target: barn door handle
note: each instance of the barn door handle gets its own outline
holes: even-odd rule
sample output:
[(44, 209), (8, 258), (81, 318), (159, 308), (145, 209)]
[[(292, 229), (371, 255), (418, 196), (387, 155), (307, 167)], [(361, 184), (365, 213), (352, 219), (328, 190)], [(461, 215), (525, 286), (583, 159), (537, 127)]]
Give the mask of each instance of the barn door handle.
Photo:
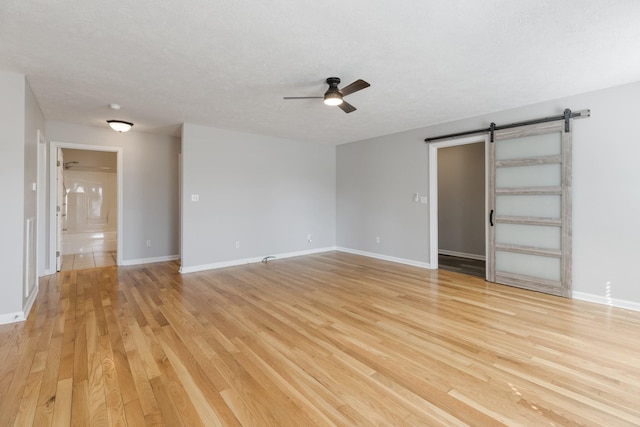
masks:
[(490, 212), (490, 216), (489, 221), (490, 219), (490, 224), (493, 228), (494, 224), (493, 219), (494, 212), (493, 208)]

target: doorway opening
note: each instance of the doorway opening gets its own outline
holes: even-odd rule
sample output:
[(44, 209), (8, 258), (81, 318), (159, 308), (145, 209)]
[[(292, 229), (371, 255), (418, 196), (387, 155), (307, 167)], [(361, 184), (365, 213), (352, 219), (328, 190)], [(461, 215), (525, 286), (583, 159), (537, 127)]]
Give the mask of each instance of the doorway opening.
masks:
[(122, 251), (122, 149), (115, 147), (89, 146), (85, 145), (51, 142), (51, 205), (50, 228), (51, 232), (50, 265), (55, 266), (55, 271), (83, 269), (113, 265), (121, 265)]
[(486, 278), (487, 228), (487, 145), (486, 135), (479, 135), (470, 137), (438, 142), (429, 143), (430, 241), (430, 264), (432, 268), (441, 268)]

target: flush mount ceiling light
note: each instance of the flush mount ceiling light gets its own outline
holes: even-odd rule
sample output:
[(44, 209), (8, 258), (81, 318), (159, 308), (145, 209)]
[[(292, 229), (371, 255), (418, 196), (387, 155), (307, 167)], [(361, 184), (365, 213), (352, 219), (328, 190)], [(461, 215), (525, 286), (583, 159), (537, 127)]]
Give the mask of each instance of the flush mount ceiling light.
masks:
[(126, 132), (130, 130), (133, 125), (134, 124), (129, 122), (118, 120), (107, 120), (107, 122), (112, 129), (118, 132)]
[[(119, 120), (107, 120), (107, 122), (112, 129), (118, 132), (126, 132), (130, 130), (133, 125), (133, 123), (125, 121)], [(114, 103), (109, 104), (109, 108), (113, 110), (121, 110), (121, 105)]]

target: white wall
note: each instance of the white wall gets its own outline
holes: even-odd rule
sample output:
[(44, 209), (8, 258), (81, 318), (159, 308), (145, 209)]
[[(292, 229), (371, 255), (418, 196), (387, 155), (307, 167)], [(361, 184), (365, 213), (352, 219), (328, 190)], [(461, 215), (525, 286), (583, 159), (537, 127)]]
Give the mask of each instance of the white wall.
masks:
[(460, 255), (471, 255), (485, 257), (485, 148), (484, 143), (475, 143), (438, 149), (438, 247), (440, 251), (454, 252)]
[(2, 276), (0, 283), (0, 324), (11, 320), (23, 310), (23, 249), (25, 200), (24, 196), (25, 190), (24, 186), (25, 176), (24, 164), (25, 156), (25, 100), (26, 82), (23, 75), (0, 71), (0, 163), (0, 183), (2, 187), (3, 207), (0, 212), (0, 269)]
[[(640, 304), (640, 271), (635, 265), (638, 261), (640, 236), (640, 198), (638, 191), (640, 180), (640, 149), (636, 121), (640, 114), (640, 82), (609, 89), (400, 133), (339, 146), (337, 150), (337, 204), (338, 244), (352, 249), (375, 252), (422, 262), (429, 262), (428, 213), (425, 209), (414, 215), (415, 205), (406, 201), (411, 192), (426, 192), (428, 181), (427, 144), (422, 141), (427, 137), (486, 127), (493, 121), (502, 124), (559, 114), (566, 108), (577, 110), (591, 108), (592, 118), (574, 120), (573, 183), (573, 289), (583, 296), (590, 295), (602, 302), (613, 300)], [(393, 245), (377, 247), (370, 241), (378, 233), (388, 233), (384, 239), (393, 241)]]
[[(335, 246), (335, 147), (317, 144), (309, 144), (260, 135), (229, 131), (184, 123), (182, 139), (182, 269), (187, 271), (211, 267), (222, 263), (301, 251), (309, 251)], [(191, 201), (192, 193), (199, 196), (199, 202)], [(307, 242), (308, 234), (312, 234), (312, 243)], [(240, 241), (240, 248), (236, 248), (236, 241)]]
[[(46, 132), (48, 140), (57, 142), (114, 147), (123, 147), (123, 227), (123, 251), (122, 258), (124, 263), (141, 260), (176, 256), (179, 252), (178, 160), (180, 147), (180, 138), (132, 131), (125, 133), (117, 133), (107, 127), (92, 127), (52, 121), (46, 121)], [(152, 241), (152, 247), (145, 246), (147, 239)]]

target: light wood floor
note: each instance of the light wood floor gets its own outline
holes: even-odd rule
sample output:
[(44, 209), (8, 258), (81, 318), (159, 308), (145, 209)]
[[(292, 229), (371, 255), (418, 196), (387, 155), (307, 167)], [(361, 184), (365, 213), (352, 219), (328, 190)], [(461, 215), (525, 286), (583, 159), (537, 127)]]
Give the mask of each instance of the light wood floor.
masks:
[(41, 282), (40, 293), (27, 322), (0, 326), (0, 426), (200, 425), (207, 426), (292, 426), (551, 425), (640, 426), (640, 313), (485, 283), (482, 279), (444, 271), (432, 271), (336, 252), (182, 275), (175, 261), (134, 267), (109, 267), (59, 273)]

